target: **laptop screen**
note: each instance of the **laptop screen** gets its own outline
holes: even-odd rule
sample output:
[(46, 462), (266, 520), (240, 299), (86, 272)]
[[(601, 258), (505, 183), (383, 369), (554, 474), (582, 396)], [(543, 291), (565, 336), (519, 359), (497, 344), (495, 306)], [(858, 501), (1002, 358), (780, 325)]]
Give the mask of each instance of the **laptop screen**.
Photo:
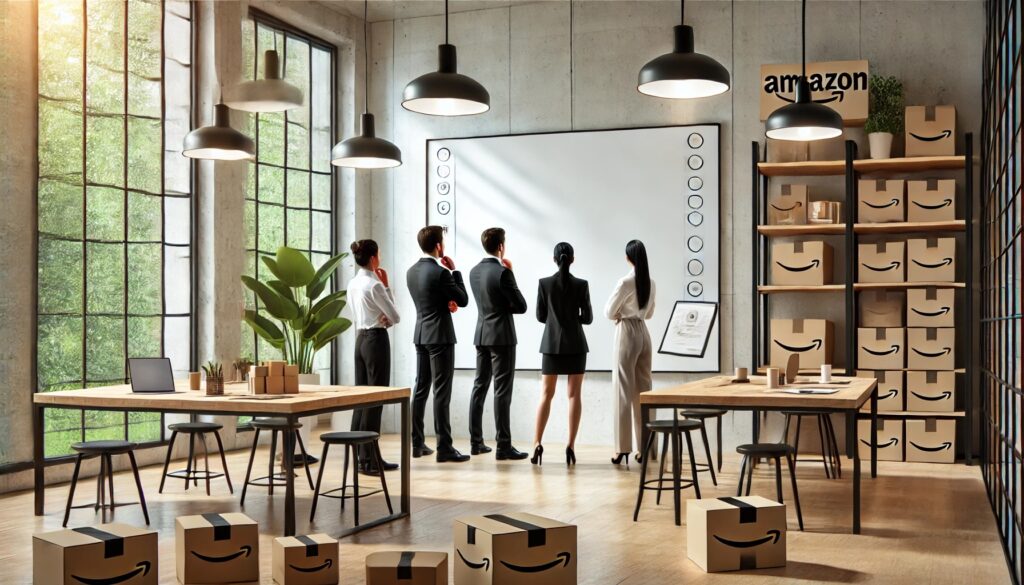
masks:
[(171, 364), (169, 358), (129, 358), (129, 371), (133, 392), (173, 392), (175, 389)]

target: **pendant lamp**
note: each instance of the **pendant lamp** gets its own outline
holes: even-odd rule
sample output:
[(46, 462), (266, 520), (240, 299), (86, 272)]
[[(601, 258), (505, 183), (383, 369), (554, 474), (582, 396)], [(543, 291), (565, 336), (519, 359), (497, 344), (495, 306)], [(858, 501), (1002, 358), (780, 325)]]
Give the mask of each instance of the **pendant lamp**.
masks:
[(479, 83), (473, 79), (457, 72), (457, 62), (456, 47), (448, 43), (448, 0), (445, 0), (445, 43), (438, 46), (439, 71), (425, 74), (411, 81), (404, 89), (402, 106), (408, 110), (423, 114), (443, 116), (456, 116), (478, 114), (488, 111), (490, 107), (490, 99), (488, 91)]
[(213, 125), (201, 127), (192, 131), (185, 136), (183, 143), (183, 155), (190, 158), (213, 160), (241, 160), (252, 159), (255, 155), (255, 144), (253, 140), (230, 126), (228, 106), (222, 102), (215, 105), (215, 120)]
[(331, 164), (336, 166), (367, 169), (395, 167), (402, 164), (401, 151), (396, 145), (384, 139), (375, 137), (374, 118), (368, 111), (369, 62), (368, 55), (369, 50), (368, 39), (368, 0), (364, 0), (364, 47), (365, 67), (364, 90), (364, 112), (361, 117), (361, 129), (360, 134), (336, 144), (332, 149)]
[(267, 50), (264, 55), (264, 79), (241, 82), (229, 90), (226, 104), (233, 109), (250, 112), (281, 112), (300, 107), (303, 103), (303, 96), (301, 90), (281, 78), (279, 56), (276, 50)]
[(802, 0), (801, 31), (802, 53), (802, 72), (796, 86), (794, 102), (781, 107), (772, 112), (765, 123), (766, 136), (773, 139), (795, 141), (811, 141), (832, 138), (842, 135), (843, 129), (843, 120), (839, 113), (825, 105), (816, 103), (812, 100), (810, 88), (806, 74), (806, 0)]
[(648, 62), (641, 70), (638, 77), (638, 92), (655, 97), (679, 99), (701, 98), (717, 95), (728, 91), (730, 87), (730, 75), (724, 66), (714, 59), (703, 54), (694, 52), (694, 37), (692, 27), (684, 24), (685, 8), (685, 0), (681, 0), (681, 24), (674, 27), (674, 48), (672, 52), (664, 54)]

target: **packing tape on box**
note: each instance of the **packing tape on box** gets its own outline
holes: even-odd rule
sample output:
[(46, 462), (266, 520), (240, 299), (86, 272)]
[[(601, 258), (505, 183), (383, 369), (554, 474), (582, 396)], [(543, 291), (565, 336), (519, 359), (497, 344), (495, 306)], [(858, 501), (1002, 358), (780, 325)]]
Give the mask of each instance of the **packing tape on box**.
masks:
[(926, 191), (936, 191), (938, 188), (938, 179), (934, 178), (926, 179)]
[(120, 536), (92, 527), (80, 527), (72, 529), (73, 531), (96, 539), (104, 543), (104, 559), (119, 557), (124, 554), (124, 538)]
[(927, 384), (936, 384), (938, 381), (938, 372), (934, 371), (926, 371), (925, 374)]
[(740, 515), (739, 522), (740, 524), (757, 523), (757, 507), (745, 502), (732, 497), (719, 497), (718, 500), (729, 504), (739, 508)]
[(885, 328), (875, 328), (875, 341), (882, 341), (886, 339), (886, 333)]
[(938, 237), (933, 236), (925, 237), (926, 243), (926, 248), (934, 248), (938, 247)]
[(926, 300), (933, 301), (937, 300), (937, 292), (938, 292), (937, 288), (931, 287), (925, 289), (925, 294)]
[(932, 122), (936, 121), (936, 105), (929, 105), (925, 107), (925, 122)]
[(933, 433), (937, 431), (937, 419), (932, 418), (924, 419), (925, 427), (925, 432), (929, 433)]
[(219, 514), (211, 513), (205, 513), (201, 515), (206, 521), (210, 523), (214, 530), (214, 541), (231, 540), (231, 524)]
[(305, 554), (307, 558), (319, 556), (319, 544), (307, 535), (295, 536), (305, 547)]
[(406, 551), (401, 553), (400, 559), (397, 568), (397, 580), (412, 580), (413, 576), (412, 567), (413, 559), (416, 553), (411, 551)]
[(780, 194), (784, 196), (790, 196), (792, 193), (791, 185), (789, 184), (783, 184), (781, 187), (781, 192)]
[(803, 254), (804, 252), (804, 242), (802, 241), (798, 241), (793, 243), (793, 247), (794, 253), (799, 254)]
[(886, 250), (886, 242), (877, 242), (876, 245), (876, 253), (884, 253)]
[(792, 333), (804, 333), (804, 319), (792, 319)]
[(933, 341), (937, 340), (937, 328), (926, 328), (925, 332), (927, 341)]
[[(483, 517), (493, 520), (518, 528), (527, 532), (528, 548), (541, 547), (546, 545), (546, 529), (528, 522), (508, 517), (504, 515), (495, 514), (493, 515), (486, 515)], [(470, 545), (476, 541), (469, 541)]]
[(887, 181), (884, 179), (875, 179), (875, 188), (876, 192), (879, 191), (887, 191), (887, 185), (886, 187)]

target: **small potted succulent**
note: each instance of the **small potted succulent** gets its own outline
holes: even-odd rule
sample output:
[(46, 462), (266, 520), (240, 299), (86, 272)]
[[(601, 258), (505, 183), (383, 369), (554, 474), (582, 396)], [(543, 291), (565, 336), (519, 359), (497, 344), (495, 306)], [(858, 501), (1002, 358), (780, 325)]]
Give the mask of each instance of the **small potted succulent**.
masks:
[(901, 133), (903, 129), (904, 100), (902, 83), (895, 76), (886, 76), (872, 75), (870, 80), (869, 93), (869, 116), (864, 128), (868, 135), (870, 158), (875, 159), (885, 159), (891, 157), (893, 136)]
[(233, 363), (234, 368), (239, 381), (247, 381), (250, 369), (253, 364), (252, 360), (247, 357), (242, 357), (235, 360)]
[(222, 363), (209, 361), (202, 368), (206, 375), (206, 394), (209, 396), (218, 396), (224, 394), (224, 380)]

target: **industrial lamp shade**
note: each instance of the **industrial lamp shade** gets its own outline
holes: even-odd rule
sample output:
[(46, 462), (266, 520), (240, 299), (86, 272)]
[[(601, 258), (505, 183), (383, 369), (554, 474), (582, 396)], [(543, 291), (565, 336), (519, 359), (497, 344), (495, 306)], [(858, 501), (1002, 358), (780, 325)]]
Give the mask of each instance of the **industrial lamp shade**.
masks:
[(276, 50), (267, 50), (264, 56), (264, 79), (242, 82), (230, 89), (227, 95), (226, 104), (233, 109), (251, 112), (280, 112), (300, 107), (303, 103), (303, 96), (301, 90), (281, 79), (279, 57)]
[(843, 131), (843, 120), (839, 113), (824, 105), (813, 102), (809, 85), (805, 76), (801, 76), (797, 83), (794, 103), (788, 104), (773, 111), (765, 122), (766, 136), (773, 139), (793, 141), (811, 141), (839, 137)]
[(478, 114), (488, 111), (490, 107), (490, 97), (488, 91), (479, 83), (473, 79), (457, 72), (457, 63), (456, 46), (449, 44), (443, 44), (438, 47), (439, 63), (438, 71), (425, 74), (411, 81), (404, 89), (402, 106), (408, 110), (423, 114), (443, 116), (456, 116)]
[(373, 114), (365, 113), (361, 116), (361, 134), (353, 137), (336, 144), (332, 149), (331, 164), (336, 166), (356, 168), (372, 169), (396, 167), (402, 164), (401, 153), (400, 149), (391, 142), (375, 136), (374, 119)]
[(240, 132), (232, 128), (229, 121), (229, 109), (224, 103), (215, 105), (215, 125), (202, 127), (192, 131), (185, 136), (183, 143), (183, 155), (190, 158), (216, 160), (244, 160), (253, 158), (256, 150), (254, 141)]
[(699, 98), (717, 95), (728, 91), (730, 87), (730, 76), (726, 68), (714, 59), (703, 54), (694, 52), (694, 39), (692, 26), (678, 24), (674, 29), (674, 52), (661, 55), (645, 64), (638, 75), (638, 91), (647, 95), (664, 98), (683, 99)]

